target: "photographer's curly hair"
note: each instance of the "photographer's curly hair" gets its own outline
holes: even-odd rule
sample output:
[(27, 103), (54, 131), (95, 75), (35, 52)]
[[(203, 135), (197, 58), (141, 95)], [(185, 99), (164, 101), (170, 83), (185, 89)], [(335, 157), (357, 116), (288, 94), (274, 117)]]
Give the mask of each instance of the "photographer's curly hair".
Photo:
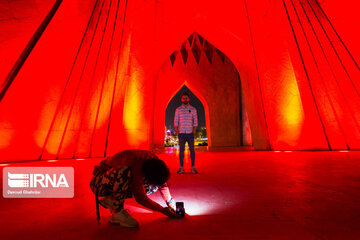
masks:
[(170, 176), (170, 172), (169, 169), (163, 161), (157, 158), (152, 158), (145, 161), (142, 168), (142, 172), (146, 180), (151, 184), (160, 186), (167, 182)]

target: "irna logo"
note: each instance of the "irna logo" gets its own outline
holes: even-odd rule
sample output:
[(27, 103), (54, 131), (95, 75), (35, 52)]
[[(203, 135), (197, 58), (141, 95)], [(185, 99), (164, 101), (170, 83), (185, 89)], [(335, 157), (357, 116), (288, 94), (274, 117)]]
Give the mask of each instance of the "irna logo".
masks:
[(49, 174), (24, 174), (12, 173), (8, 172), (8, 186), (12, 188), (36, 188), (42, 186), (40, 187), (46, 188), (50, 186), (55, 188), (62, 187), (69, 187), (69, 185), (64, 174), (60, 174), (60, 176), (57, 176), (57, 174), (52, 174), (52, 176)]
[(3, 167), (3, 196), (6, 198), (73, 198), (74, 194), (74, 167)]

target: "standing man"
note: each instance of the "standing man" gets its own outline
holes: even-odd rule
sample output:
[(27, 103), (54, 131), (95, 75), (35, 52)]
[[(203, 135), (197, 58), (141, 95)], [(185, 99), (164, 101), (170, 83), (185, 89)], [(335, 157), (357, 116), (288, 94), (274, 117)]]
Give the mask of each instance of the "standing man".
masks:
[(189, 102), (190, 101), (189, 94), (185, 92), (181, 96), (182, 105), (176, 109), (175, 114), (174, 124), (178, 137), (180, 145), (180, 167), (177, 173), (179, 174), (184, 173), (183, 164), (185, 147), (185, 143), (188, 142), (189, 147), (190, 151), (191, 164), (192, 168), (191, 173), (198, 173), (195, 167), (195, 158), (194, 141), (194, 137), (196, 129), (198, 125), (197, 112), (196, 108), (190, 105)]

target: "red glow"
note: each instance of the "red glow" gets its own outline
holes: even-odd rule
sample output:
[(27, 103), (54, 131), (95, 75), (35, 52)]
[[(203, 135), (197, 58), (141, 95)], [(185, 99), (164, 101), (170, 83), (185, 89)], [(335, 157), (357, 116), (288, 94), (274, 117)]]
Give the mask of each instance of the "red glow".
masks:
[[(353, 151), (344, 155), (334, 151), (296, 151), (286, 154), (286, 158), (270, 151), (230, 152), (228, 148), (222, 148), (218, 151), (206, 152), (197, 152), (197, 168), (200, 174), (175, 174), (178, 167), (178, 155), (165, 153), (158, 156), (167, 163), (171, 171), (170, 188), (172, 196), (175, 200), (184, 202), (185, 210), (189, 216), (178, 220), (170, 220), (160, 213), (147, 211), (133, 199), (126, 199), (125, 207), (131, 210), (130, 214), (140, 222), (140, 229), (126, 229), (107, 224), (112, 214), (100, 206), (101, 225), (97, 226), (94, 196), (89, 187), (92, 167), (101, 159), (78, 162), (74, 160), (64, 160), (67, 166), (73, 166), (75, 171), (75, 195), (73, 199), (12, 199), (0, 198), (0, 205), (2, 216), (6, 221), (2, 221), (2, 239), (13, 239), (24, 234), (31, 239), (41, 238), (44, 234), (50, 238), (58, 238), (59, 233), (72, 239), (90, 239), (99, 234), (103, 237), (112, 238), (120, 233), (130, 238), (140, 239), (149, 234), (149, 226), (156, 237), (166, 238), (171, 235), (174, 240), (189, 238), (189, 233), (201, 239), (221, 238), (237, 239), (241, 236), (249, 236), (256, 239), (265, 239), (270, 237), (274, 239), (287, 239), (291, 234), (295, 240), (300, 236), (309, 239), (321, 237), (328, 240), (335, 236), (343, 236), (346, 229), (346, 239), (356, 239), (358, 235), (357, 228), (353, 228), (359, 222), (360, 216), (353, 211), (357, 206), (358, 183), (354, 180), (360, 169), (359, 152)], [(278, 216), (289, 216), (294, 219), (306, 219), (312, 223), (305, 229), (288, 221), (279, 221)], [(148, 196), (163, 206), (166, 206), (159, 192)], [(18, 166), (39, 166), (39, 161), (11, 164)], [(16, 225), (19, 215), (26, 224)], [(345, 190), (350, 194), (333, 194)], [(195, 226), (194, 230), (189, 229), (190, 225)], [(349, 226), (349, 221), (356, 224)], [(317, 231), (315, 235), (308, 232)], [(76, 211), (80, 214), (69, 214)]]
[[(26, 59), (17, 59), (50, 9), (52, 4), (33, 1), (34, 8), (22, 0), (10, 4), (6, 1), (0, 5), (6, 8), (0, 25), (3, 38), (0, 51), (1, 89), (5, 94), (0, 104), (0, 161), (12, 161), (28, 159), (49, 159), (103, 157), (126, 148), (143, 148), (148, 149), (158, 146), (163, 141), (164, 115), (167, 103), (180, 87), (186, 84), (204, 104), (210, 146), (239, 146), (241, 141), (228, 143), (233, 125), (239, 126), (240, 117), (226, 124), (219, 121), (225, 107), (229, 115), (245, 105), (243, 128), (232, 137), (243, 134), (242, 139), (257, 150), (360, 150), (360, 83), (360, 57), (359, 36), (352, 32), (360, 27), (356, 10), (360, 8), (358, 2), (350, 1), (340, 6), (334, 1), (242, 1), (230, 0), (220, 4), (216, 1), (126, 1), (112, 0), (96, 1), (64, 0)], [(169, 56), (194, 32), (200, 35), (220, 52), (214, 52), (212, 66), (203, 50), (198, 65), (190, 54), (186, 67), (181, 58), (175, 61), (178, 73), (172, 68), (164, 69), (165, 64), (170, 64)], [(235, 70), (239, 77), (241, 88), (243, 93), (243, 102), (231, 96), (231, 79)], [(7, 89), (4, 80), (18, 60), (26, 60)], [(220, 67), (218, 72), (200, 70), (206, 65), (210, 71), (223, 64), (220, 58), (222, 53), (233, 66), (232, 72)], [(219, 100), (215, 108), (211, 102), (217, 95), (221, 99), (231, 98), (234, 109), (226, 108), (229, 104)], [(205, 48), (205, 44), (199, 44), (199, 48)]]
[(14, 134), (14, 130), (12, 126), (11, 128), (11, 123), (9, 122), (2, 122), (4, 123), (0, 123), (0, 149), (5, 149), (12, 143), (12, 139)]

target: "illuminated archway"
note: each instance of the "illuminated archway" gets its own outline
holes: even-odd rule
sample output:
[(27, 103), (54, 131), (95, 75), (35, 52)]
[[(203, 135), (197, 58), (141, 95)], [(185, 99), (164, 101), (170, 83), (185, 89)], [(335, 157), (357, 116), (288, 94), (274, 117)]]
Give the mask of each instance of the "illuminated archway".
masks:
[[(197, 131), (202, 131), (202, 127), (205, 127), (205, 132), (206, 130), (206, 124), (209, 119), (206, 119), (205, 115), (205, 109), (204, 105), (198, 97), (188, 88), (186, 84), (182, 86), (182, 87), (170, 100), (166, 108), (165, 117), (166, 128), (168, 129), (175, 130), (174, 125), (174, 123), (175, 109), (181, 105), (181, 95), (185, 92), (187, 92), (190, 96), (190, 105), (196, 108), (197, 110), (198, 126)], [(207, 134), (201, 137), (207, 138)], [(209, 115), (208, 110), (208, 106), (207, 109), (207, 115)], [(172, 132), (168, 132), (164, 134), (168, 134)], [(195, 138), (196, 140), (197, 136), (195, 133)], [(165, 139), (166, 141), (166, 137), (165, 135)], [(165, 143), (165, 147), (167, 146)]]
[(261, 90), (255, 56), (252, 47), (252, 41), (249, 34), (248, 26), (244, 25), (239, 26), (240, 31), (238, 33), (240, 37), (236, 36), (222, 27), (216, 22), (209, 18), (202, 16), (197, 16), (186, 22), (173, 22), (170, 32), (166, 33), (159, 41), (158, 45), (163, 47), (156, 49), (156, 56), (154, 60), (155, 78), (157, 79), (163, 63), (163, 59), (168, 57), (176, 49), (182, 44), (182, 42), (195, 32), (202, 36), (210, 43), (224, 54), (234, 65), (239, 75), (244, 96), (243, 99), (247, 107), (248, 121), (251, 128), (252, 142), (255, 149), (270, 149), (270, 144), (263, 103)]
[(185, 86), (200, 100), (204, 108), (205, 114), (205, 122), (207, 131), (208, 145), (211, 146), (211, 138), (209, 108), (207, 102), (200, 92), (191, 86), (188, 82), (185, 81), (170, 88), (174, 91), (167, 91), (163, 92), (156, 97), (157, 101), (154, 118), (155, 120), (153, 136), (154, 136), (154, 140), (153, 144), (155, 148), (163, 148), (164, 144), (164, 137), (165, 115), (166, 109), (169, 103), (179, 91), (179, 90)]
[(174, 51), (161, 67), (156, 81), (153, 142), (155, 147), (163, 146), (165, 119), (165, 110), (170, 101), (185, 84), (200, 100), (204, 106), (206, 118), (206, 125), (208, 141), (209, 146), (216, 147), (235, 147), (252, 145), (252, 138), (243, 96), (239, 73), (230, 59), (223, 53), (211, 44), (199, 34), (194, 33), (183, 42), (180, 48)]
[[(30, 16), (2, 21), (5, 39), (2, 54), (3, 74), (9, 73), (1, 90), (3, 95), (0, 106), (0, 135), (5, 137), (0, 142), (1, 159), (13, 160), (67, 158), (86, 156), (106, 156), (127, 147), (149, 148), (154, 142), (154, 129), (159, 91), (158, 79), (163, 62), (192, 32), (197, 32), (228, 57), (233, 63), (239, 74), (251, 125), (254, 150), (309, 150), (360, 149), (360, 126), (359, 83), (358, 46), (349, 44), (353, 27), (347, 24), (341, 24), (336, 18), (352, 15), (329, 6), (323, 11), (322, 7), (327, 5), (313, 1), (297, 2), (293, 5), (291, 1), (263, 1), (261, 5), (256, 1), (230, 1), (225, 4), (206, 1), (117, 1), (98, 1), (79, 5), (75, 1), (63, 1), (59, 10), (51, 11), (52, 21), (47, 18), (41, 24), (40, 10), (44, 17), (49, 10), (50, 4), (38, 4), (30, 11), (26, 10), (29, 6), (18, 1), (9, 8), (16, 12), (23, 12)], [(201, 87), (193, 85), (205, 96)], [(25, 34), (17, 35), (15, 30), (20, 30)], [(316, 24), (309, 26), (309, 19)], [(16, 151), (20, 148), (27, 151)]]

